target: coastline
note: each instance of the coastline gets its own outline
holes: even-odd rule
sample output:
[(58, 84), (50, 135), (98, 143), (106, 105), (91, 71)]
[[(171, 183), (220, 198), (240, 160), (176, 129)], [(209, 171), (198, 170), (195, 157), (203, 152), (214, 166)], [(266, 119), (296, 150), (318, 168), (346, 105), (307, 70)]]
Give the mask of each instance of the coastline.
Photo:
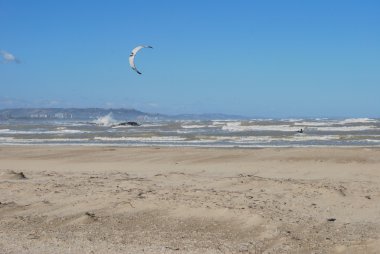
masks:
[(0, 146), (0, 253), (66, 253), (68, 248), (74, 253), (161, 253), (260, 253), (264, 252), (287, 253), (375, 253), (380, 247), (380, 148), (315, 147), (310, 148), (234, 148), (149, 147), (22, 145), (8, 146)]

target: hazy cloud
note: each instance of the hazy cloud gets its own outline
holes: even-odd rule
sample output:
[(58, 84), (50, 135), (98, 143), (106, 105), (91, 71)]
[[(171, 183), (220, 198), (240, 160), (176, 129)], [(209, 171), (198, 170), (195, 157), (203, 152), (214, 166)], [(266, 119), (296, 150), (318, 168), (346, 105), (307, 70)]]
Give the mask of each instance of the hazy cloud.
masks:
[(2, 50), (0, 50), (0, 55), (3, 59), (3, 62), (6, 63), (14, 62), (16, 63), (20, 63), (20, 61), (12, 54), (6, 51)]

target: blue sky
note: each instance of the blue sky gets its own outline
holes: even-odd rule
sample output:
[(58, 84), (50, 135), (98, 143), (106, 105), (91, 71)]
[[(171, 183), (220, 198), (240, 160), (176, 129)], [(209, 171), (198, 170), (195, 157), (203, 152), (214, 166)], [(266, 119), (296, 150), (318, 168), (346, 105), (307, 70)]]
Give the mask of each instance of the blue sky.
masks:
[[(183, 113), (209, 113), (214, 112), (264, 117), (380, 117), (380, 1), (362, 0), (275, 1), (211, 0), (175, 1), (166, 0), (138, 1), (38, 1), (0, 0), (0, 49), (11, 53), (21, 60), (20, 64), (10, 62), (0, 64), (0, 108), (21, 107), (125, 107), (146, 111), (172, 114)], [(151, 45), (155, 48), (142, 50), (136, 58), (136, 65), (143, 74), (139, 76), (129, 68), (128, 59), (131, 49), (140, 44)]]

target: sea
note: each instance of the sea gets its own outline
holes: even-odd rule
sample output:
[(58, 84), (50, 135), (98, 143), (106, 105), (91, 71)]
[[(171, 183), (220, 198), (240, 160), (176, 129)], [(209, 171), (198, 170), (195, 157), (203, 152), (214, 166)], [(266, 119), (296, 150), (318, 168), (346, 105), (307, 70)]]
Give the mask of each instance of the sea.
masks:
[[(179, 147), (224, 147), (249, 148), (274, 147), (380, 147), (380, 119), (364, 118), (333, 119), (325, 118), (273, 119), (249, 119), (177, 120), (143, 120), (139, 121), (140, 126), (120, 125), (123, 121), (114, 119), (111, 113), (88, 121), (68, 119), (9, 119), (0, 121), (0, 145), (70, 145), (93, 146), (156, 146)], [(302, 128), (303, 133), (299, 133)]]

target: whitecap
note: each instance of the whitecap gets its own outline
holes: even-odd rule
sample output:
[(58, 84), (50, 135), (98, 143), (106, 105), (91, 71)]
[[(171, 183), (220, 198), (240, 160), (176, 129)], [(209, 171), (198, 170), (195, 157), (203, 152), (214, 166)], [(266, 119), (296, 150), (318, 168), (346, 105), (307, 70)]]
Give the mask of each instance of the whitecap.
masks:
[(310, 128), (311, 130), (314, 129), (318, 131), (333, 131), (342, 132), (359, 131), (373, 130), (377, 129), (377, 127), (372, 125), (370, 126), (339, 126), (321, 127), (316, 127)]
[(349, 119), (345, 119), (339, 122), (340, 124), (344, 124), (359, 123), (376, 123), (377, 121), (376, 119), (364, 118), (347, 118)]
[(233, 132), (250, 131), (274, 131), (293, 132), (299, 130), (299, 128), (297, 127), (292, 126), (288, 125), (243, 125), (242, 126), (240, 122), (231, 122), (226, 124), (226, 125), (222, 127), (222, 130)]
[(183, 125), (180, 127), (187, 129), (192, 129), (205, 128), (209, 126), (204, 125)]

